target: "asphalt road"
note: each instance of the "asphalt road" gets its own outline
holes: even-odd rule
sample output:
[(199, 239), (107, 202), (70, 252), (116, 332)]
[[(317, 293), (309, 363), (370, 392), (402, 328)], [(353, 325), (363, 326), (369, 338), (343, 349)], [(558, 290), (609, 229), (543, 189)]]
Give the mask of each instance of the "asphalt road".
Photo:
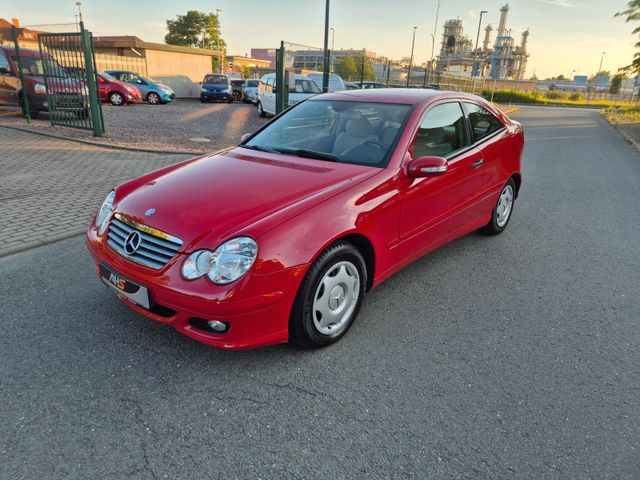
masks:
[(640, 211), (640, 156), (593, 111), (555, 108), (525, 108), (513, 116), (524, 122), (526, 135), (525, 182), (508, 230), (499, 237), (489, 238), (471, 234), (431, 254), (397, 274), (368, 296), (356, 325), (340, 343), (321, 351), (303, 352), (284, 346), (244, 352), (227, 352), (208, 348), (128, 310), (98, 281), (80, 237), (0, 259), (0, 477), (4, 479), (77, 478), (260, 478), (265, 479), (310, 478), (636, 479), (640, 477)]

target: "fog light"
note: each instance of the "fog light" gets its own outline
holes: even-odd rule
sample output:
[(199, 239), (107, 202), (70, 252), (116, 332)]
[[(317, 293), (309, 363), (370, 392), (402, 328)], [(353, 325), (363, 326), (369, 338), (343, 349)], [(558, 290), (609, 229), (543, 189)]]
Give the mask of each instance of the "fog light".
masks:
[(218, 333), (222, 333), (226, 331), (228, 327), (227, 328), (227, 324), (221, 321), (213, 320), (209, 320), (211, 321), (207, 321), (207, 325), (208, 325), (210, 329)]

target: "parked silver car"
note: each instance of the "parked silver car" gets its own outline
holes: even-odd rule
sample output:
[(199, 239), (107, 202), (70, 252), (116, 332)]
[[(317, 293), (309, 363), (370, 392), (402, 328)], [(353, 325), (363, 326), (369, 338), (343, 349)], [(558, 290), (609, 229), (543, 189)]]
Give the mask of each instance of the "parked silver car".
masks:
[(257, 101), (257, 94), (260, 81), (259, 79), (247, 79), (245, 83), (243, 102), (247, 103), (251, 103), (255, 104)]

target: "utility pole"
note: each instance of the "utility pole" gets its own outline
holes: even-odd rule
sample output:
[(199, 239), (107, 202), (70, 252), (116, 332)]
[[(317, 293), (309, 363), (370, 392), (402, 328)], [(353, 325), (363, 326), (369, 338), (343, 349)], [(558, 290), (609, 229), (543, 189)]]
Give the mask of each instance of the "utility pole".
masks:
[(325, 17), (324, 45), (324, 57), (323, 80), (323, 84), (322, 89), (323, 93), (327, 93), (329, 90), (329, 69), (330, 65), (328, 48), (329, 34), (330, 0), (326, 0)]
[(431, 34), (432, 40), (432, 44), (431, 53), (429, 77), (429, 83), (433, 83), (431, 79), (431, 76), (433, 68), (434, 55), (435, 43), (435, 39), (437, 32), (438, 21), (440, 6), (440, 0), (438, 0), (434, 26), (434, 30), (432, 36)]
[(360, 74), (360, 86), (361, 90), (363, 88), (364, 76), (365, 65), (366, 53), (366, 49), (363, 49), (362, 54), (362, 58)]
[(416, 34), (417, 26), (413, 26), (413, 32), (412, 45), (411, 52), (410, 61), (408, 69), (407, 82), (406, 86), (409, 87), (410, 83), (412, 70), (414, 54), (415, 38)]
[[(488, 13), (488, 11), (481, 11), (480, 14), (478, 26), (476, 42), (475, 47), (471, 74), (472, 76), (472, 94), (475, 93), (475, 77), (474, 73), (476, 65), (478, 48), (480, 31), (481, 29), (482, 18), (485, 13)], [(480, 69), (478, 65), (478, 72)]]

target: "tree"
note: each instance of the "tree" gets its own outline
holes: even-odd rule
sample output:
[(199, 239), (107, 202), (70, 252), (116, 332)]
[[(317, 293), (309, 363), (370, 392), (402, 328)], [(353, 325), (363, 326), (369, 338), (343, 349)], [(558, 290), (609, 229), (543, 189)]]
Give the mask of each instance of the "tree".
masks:
[(622, 81), (625, 79), (625, 75), (621, 73), (615, 74), (611, 82), (609, 90), (609, 93), (614, 94), (618, 94), (620, 91), (622, 85)]
[(610, 77), (611, 75), (610, 71), (606, 70), (602, 70), (597, 72), (588, 79), (591, 81), (595, 81), (596, 78), (601, 77)]
[(243, 65), (242, 68), (242, 74), (244, 78), (250, 78), (251, 74), (251, 68), (247, 65)]
[(179, 15), (173, 20), (166, 20), (168, 33), (165, 36), (165, 42), (170, 45), (186, 46), (213, 49), (225, 49), (226, 44), (220, 36), (220, 26), (218, 16), (213, 13), (207, 13), (191, 10), (184, 15)]
[[(615, 17), (626, 17), (625, 21), (628, 23), (631, 22), (640, 22), (640, 0), (632, 0), (627, 3), (627, 9), (615, 14)], [(620, 70), (635, 75), (640, 74), (640, 41), (635, 44), (635, 45), (639, 50), (635, 53), (631, 64), (621, 68)], [(640, 26), (638, 26), (632, 31), (632, 35), (640, 34)]]
[[(335, 72), (343, 78), (349, 81), (359, 81), (361, 74), (362, 60), (362, 56), (343, 56), (338, 61), (335, 67)], [(367, 58), (365, 58), (364, 73), (364, 79), (371, 79), (375, 78), (375, 72), (371, 61)]]

